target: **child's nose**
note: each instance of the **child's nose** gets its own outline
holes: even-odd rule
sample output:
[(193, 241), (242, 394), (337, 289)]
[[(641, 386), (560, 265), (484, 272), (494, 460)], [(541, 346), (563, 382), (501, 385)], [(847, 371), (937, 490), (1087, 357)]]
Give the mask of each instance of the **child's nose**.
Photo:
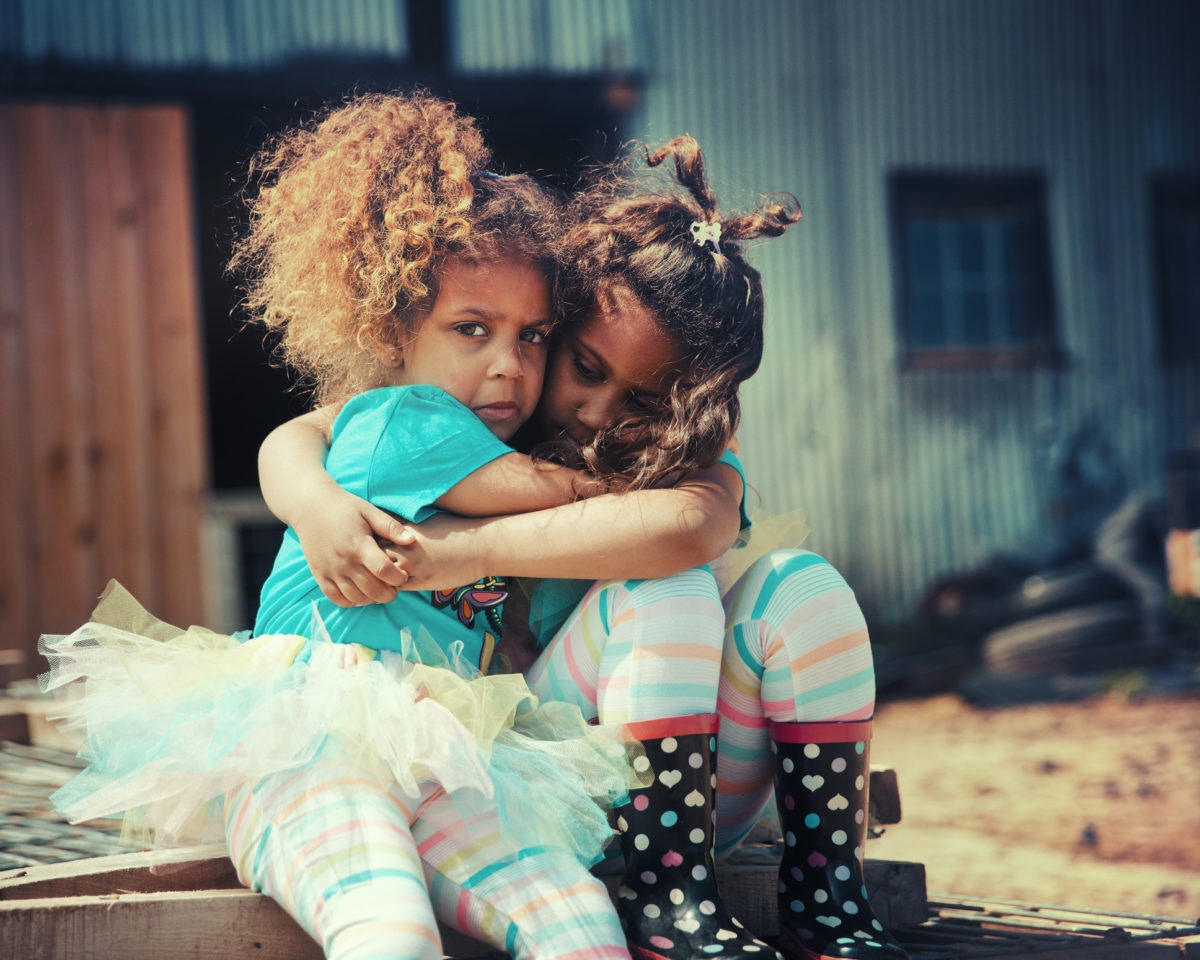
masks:
[(525, 360), (520, 342), (515, 344), (499, 345), (492, 359), (489, 369), (489, 374), (494, 377), (501, 377), (516, 378), (524, 376), (525, 368)]
[(593, 431), (597, 431), (609, 425), (615, 418), (618, 411), (618, 398), (614, 395), (598, 392), (590, 396), (578, 409), (576, 415), (579, 422)]

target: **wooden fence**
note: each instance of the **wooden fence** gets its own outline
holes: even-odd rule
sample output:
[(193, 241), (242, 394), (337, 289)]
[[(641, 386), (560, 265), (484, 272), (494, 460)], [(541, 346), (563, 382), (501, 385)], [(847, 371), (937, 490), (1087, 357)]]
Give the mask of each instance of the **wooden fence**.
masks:
[(202, 524), (208, 485), (196, 244), (193, 224), (188, 117), (182, 108), (0, 104), (0, 462), (0, 649), (9, 651), (8, 677), (37, 673), (36, 640), (42, 632), (69, 632), (85, 620), (107, 579), (117, 578), (162, 619), (177, 623), (201, 622), (204, 613)]

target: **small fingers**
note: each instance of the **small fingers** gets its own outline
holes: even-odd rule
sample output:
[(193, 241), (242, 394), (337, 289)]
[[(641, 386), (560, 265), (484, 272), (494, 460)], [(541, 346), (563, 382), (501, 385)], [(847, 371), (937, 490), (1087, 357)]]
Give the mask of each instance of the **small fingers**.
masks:
[(339, 582), (329, 578), (318, 578), (317, 583), (323, 595), (334, 604), (341, 607), (352, 607), (361, 605), (368, 602), (353, 582), (344, 580)]
[(357, 589), (364, 598), (363, 603), (390, 603), (396, 596), (398, 591), (397, 587), (383, 581), (365, 570), (358, 578), (356, 584)]

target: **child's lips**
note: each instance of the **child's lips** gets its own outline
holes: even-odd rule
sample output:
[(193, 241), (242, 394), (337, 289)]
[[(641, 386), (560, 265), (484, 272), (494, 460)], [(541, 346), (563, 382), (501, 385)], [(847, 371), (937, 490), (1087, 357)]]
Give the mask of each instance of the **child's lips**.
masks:
[(519, 414), (519, 409), (516, 403), (501, 401), (477, 407), (475, 411), (480, 418), (492, 422), (501, 422), (516, 418)]

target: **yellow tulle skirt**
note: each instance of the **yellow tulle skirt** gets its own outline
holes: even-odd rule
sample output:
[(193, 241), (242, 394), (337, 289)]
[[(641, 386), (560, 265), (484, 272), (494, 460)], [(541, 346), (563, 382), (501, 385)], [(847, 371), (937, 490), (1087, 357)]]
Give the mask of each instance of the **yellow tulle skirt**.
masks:
[(110, 583), (90, 621), (68, 636), (44, 636), (39, 645), (51, 668), (40, 678), (43, 688), (58, 695), (60, 723), (81, 737), (87, 767), (53, 796), (54, 804), (73, 822), (123, 814), (129, 835), (162, 845), (223, 840), (222, 801), (228, 791), (283, 771), (300, 771), (331, 752), (382, 786), (416, 802), (435, 784), (461, 806), (464, 819), (486, 808), (497, 811), (516, 838), (570, 849), (586, 865), (597, 861), (612, 835), (607, 812), (638, 782), (621, 729), (586, 724), (577, 707), (536, 700), (520, 674), (481, 675), (450, 646), (444, 663), (415, 663), (411, 649), (381, 652), (363, 644), (332, 643), (316, 621), (310, 636), (270, 635), (244, 640), (193, 626), (185, 631), (152, 617), (119, 584)]

